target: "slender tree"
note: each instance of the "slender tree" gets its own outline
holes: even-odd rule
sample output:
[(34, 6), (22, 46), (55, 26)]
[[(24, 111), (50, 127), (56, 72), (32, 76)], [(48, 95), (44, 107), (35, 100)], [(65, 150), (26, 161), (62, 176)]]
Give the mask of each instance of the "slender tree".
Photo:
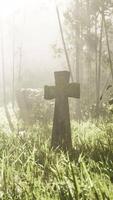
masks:
[(21, 39), (20, 43), (19, 52), (19, 58), (18, 73), (18, 88), (21, 88), (22, 80), (22, 74), (23, 68), (22, 64), (23, 58), (23, 53), (24, 39), (24, 32), (25, 28), (26, 16), (26, 12), (25, 7), (24, 5), (23, 16), (22, 31)]
[(97, 81), (97, 116), (99, 116), (99, 111), (100, 107), (99, 109), (100, 99), (100, 95), (101, 81), (101, 69), (102, 55), (102, 44), (103, 30), (103, 16), (102, 14), (101, 27), (100, 34), (99, 49), (99, 62), (97, 72), (98, 72)]
[(88, 88), (87, 86), (88, 90), (88, 114), (89, 116), (90, 108), (90, 103), (91, 97), (90, 99), (91, 91), (91, 59), (90, 44), (89, 46), (90, 43), (91, 29), (90, 14), (90, 2), (91, 1), (87, 0), (86, 8), (87, 12), (87, 38), (86, 36), (87, 40), (87, 57), (86, 62), (87, 60), (88, 75), (87, 74), (88, 78)]
[[(76, 31), (75, 29), (76, 35), (76, 40), (75, 38), (76, 44), (75, 43), (76, 51), (76, 80), (79, 84), (80, 82), (80, 70), (81, 72), (80, 67), (80, 10), (79, 12), (80, 8), (80, 4), (79, 0), (76, 0), (76, 26), (75, 24)], [(80, 120), (81, 116), (81, 111), (80, 100), (77, 100), (77, 120)]]
[(95, 86), (96, 84), (96, 100), (97, 102), (98, 90), (98, 50), (97, 37), (97, 15), (95, 12), (95, 72), (96, 82)]
[(20, 87), (21, 80), (22, 74), (22, 45), (19, 49), (19, 63), (18, 76), (18, 86)]
[(68, 68), (70, 72), (72, 82), (73, 81), (74, 81), (73, 75), (70, 62), (69, 56), (67, 51), (66, 42), (65, 42), (63, 30), (61, 21), (60, 16), (59, 10), (57, 4), (56, 6), (56, 10), (59, 24), (60, 31), (63, 45), (64, 50), (66, 58)]
[[(108, 56), (109, 56), (110, 71), (111, 70), (112, 80), (113, 81), (113, 66), (112, 66), (111, 52), (110, 52), (109, 38), (108, 38), (107, 25), (106, 25), (105, 13), (104, 13), (104, 10), (102, 11), (103, 21), (104, 21), (104, 28), (105, 28), (106, 42), (107, 43)], [(104, 9), (104, 8), (103, 8)]]
[(13, 19), (13, 45), (12, 54), (13, 58), (12, 69), (12, 107), (14, 110), (15, 98), (15, 14), (14, 12)]

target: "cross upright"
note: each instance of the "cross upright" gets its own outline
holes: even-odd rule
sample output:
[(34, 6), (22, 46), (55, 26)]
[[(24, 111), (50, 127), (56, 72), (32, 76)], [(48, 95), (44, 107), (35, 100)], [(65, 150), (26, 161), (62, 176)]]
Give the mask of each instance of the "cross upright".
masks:
[(80, 98), (80, 84), (78, 83), (69, 83), (70, 76), (70, 72), (66, 71), (59, 71), (54, 73), (55, 77), (55, 82), (56, 86), (45, 86), (44, 91), (44, 98), (48, 100), (56, 98), (55, 99), (55, 105), (54, 118), (53, 125), (52, 136), (51, 147), (55, 149), (58, 148), (60, 148), (65, 151), (72, 149), (71, 129), (70, 122), (69, 105), (68, 101), (68, 97), (79, 98)]

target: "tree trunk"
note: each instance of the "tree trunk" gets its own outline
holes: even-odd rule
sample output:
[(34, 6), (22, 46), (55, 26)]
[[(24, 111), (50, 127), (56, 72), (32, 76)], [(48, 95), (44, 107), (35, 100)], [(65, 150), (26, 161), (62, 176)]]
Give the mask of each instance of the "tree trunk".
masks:
[[(80, 9), (80, 4), (79, 0), (76, 0), (76, 82), (79, 83), (80, 83), (80, 14), (79, 7)], [(77, 106), (76, 104), (77, 108), (76, 110), (77, 116), (77, 120), (80, 121), (81, 117), (81, 109), (80, 100), (77, 100)]]
[(14, 31), (15, 25), (15, 14), (13, 17), (13, 48), (12, 55), (13, 53), (12, 57), (13, 55), (13, 59), (12, 72), (12, 107), (14, 110), (15, 98), (15, 29)]
[(96, 106), (97, 112), (97, 118), (99, 115), (100, 105), (99, 107), (100, 103), (100, 93), (101, 79), (101, 68), (102, 54), (102, 44), (103, 30), (103, 17), (102, 15), (101, 27), (100, 34), (99, 49), (99, 58), (98, 71), (97, 69), (98, 73), (97, 86), (97, 102)]
[(64, 51), (66, 58), (68, 69), (69, 69), (72, 82), (74, 81), (73, 75), (70, 62), (69, 56), (67, 51), (66, 42), (65, 42), (63, 30), (61, 21), (60, 16), (59, 10), (57, 5), (56, 8), (56, 9), (58, 20), (60, 31), (62, 40)]
[(96, 103), (97, 101), (98, 87), (98, 52), (97, 47), (98, 49), (97, 40), (97, 17), (95, 13), (95, 72), (96, 84), (96, 88), (95, 86), (96, 90), (95, 89), (96, 93), (96, 96), (95, 94), (96, 99)]
[(90, 115), (90, 111), (91, 97), (91, 90), (92, 92), (91, 87), (91, 54), (90, 50), (91, 52), (90, 47), (90, 42), (91, 30), (90, 32), (91, 27), (90, 29), (91, 24), (89, 23), (91, 23), (90, 20), (90, 2), (91, 1), (87, 0), (87, 6), (86, 4), (87, 8), (87, 22), (88, 20), (87, 27), (87, 60), (88, 74), (88, 82), (87, 80), (88, 86), (87, 84), (88, 92), (88, 118)]
[(104, 11), (104, 9), (102, 13), (104, 25), (106, 38), (107, 46), (109, 59), (110, 64), (110, 68), (112, 77), (112, 82), (113, 80), (113, 69), (111, 55), (110, 48), (108, 35), (106, 23)]

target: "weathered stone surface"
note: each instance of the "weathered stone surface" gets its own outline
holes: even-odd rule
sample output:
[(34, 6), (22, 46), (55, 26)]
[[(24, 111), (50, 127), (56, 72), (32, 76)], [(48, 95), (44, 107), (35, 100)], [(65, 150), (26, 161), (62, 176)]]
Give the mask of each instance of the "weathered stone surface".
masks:
[(55, 106), (54, 117), (52, 135), (52, 139), (51, 146), (56, 149), (58, 147), (63, 149), (64, 150), (70, 150), (72, 147), (71, 131), (70, 122), (69, 105), (68, 101), (68, 97), (79, 98), (80, 98), (80, 84), (76, 83), (73, 83), (69, 84), (70, 72), (66, 71), (62, 71), (58, 72), (55, 72), (55, 82), (56, 86), (45, 86), (45, 90), (44, 95), (45, 99), (51, 99), (55, 98)]

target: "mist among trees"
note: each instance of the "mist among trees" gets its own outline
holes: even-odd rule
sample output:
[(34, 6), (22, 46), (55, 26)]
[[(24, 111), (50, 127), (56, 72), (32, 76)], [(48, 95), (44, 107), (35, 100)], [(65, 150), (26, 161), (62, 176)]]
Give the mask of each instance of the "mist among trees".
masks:
[(1, 4), (0, 13), (0, 71), (1, 75), (0, 82), (0, 114), (1, 118), (0, 125), (0, 199), (7, 200), (53, 200), (98, 200), (113, 199), (113, 95), (113, 52), (112, 48), (113, 44), (113, 0), (69, 0), (67, 1), (55, 0), (30, 1), (6, 0)]

